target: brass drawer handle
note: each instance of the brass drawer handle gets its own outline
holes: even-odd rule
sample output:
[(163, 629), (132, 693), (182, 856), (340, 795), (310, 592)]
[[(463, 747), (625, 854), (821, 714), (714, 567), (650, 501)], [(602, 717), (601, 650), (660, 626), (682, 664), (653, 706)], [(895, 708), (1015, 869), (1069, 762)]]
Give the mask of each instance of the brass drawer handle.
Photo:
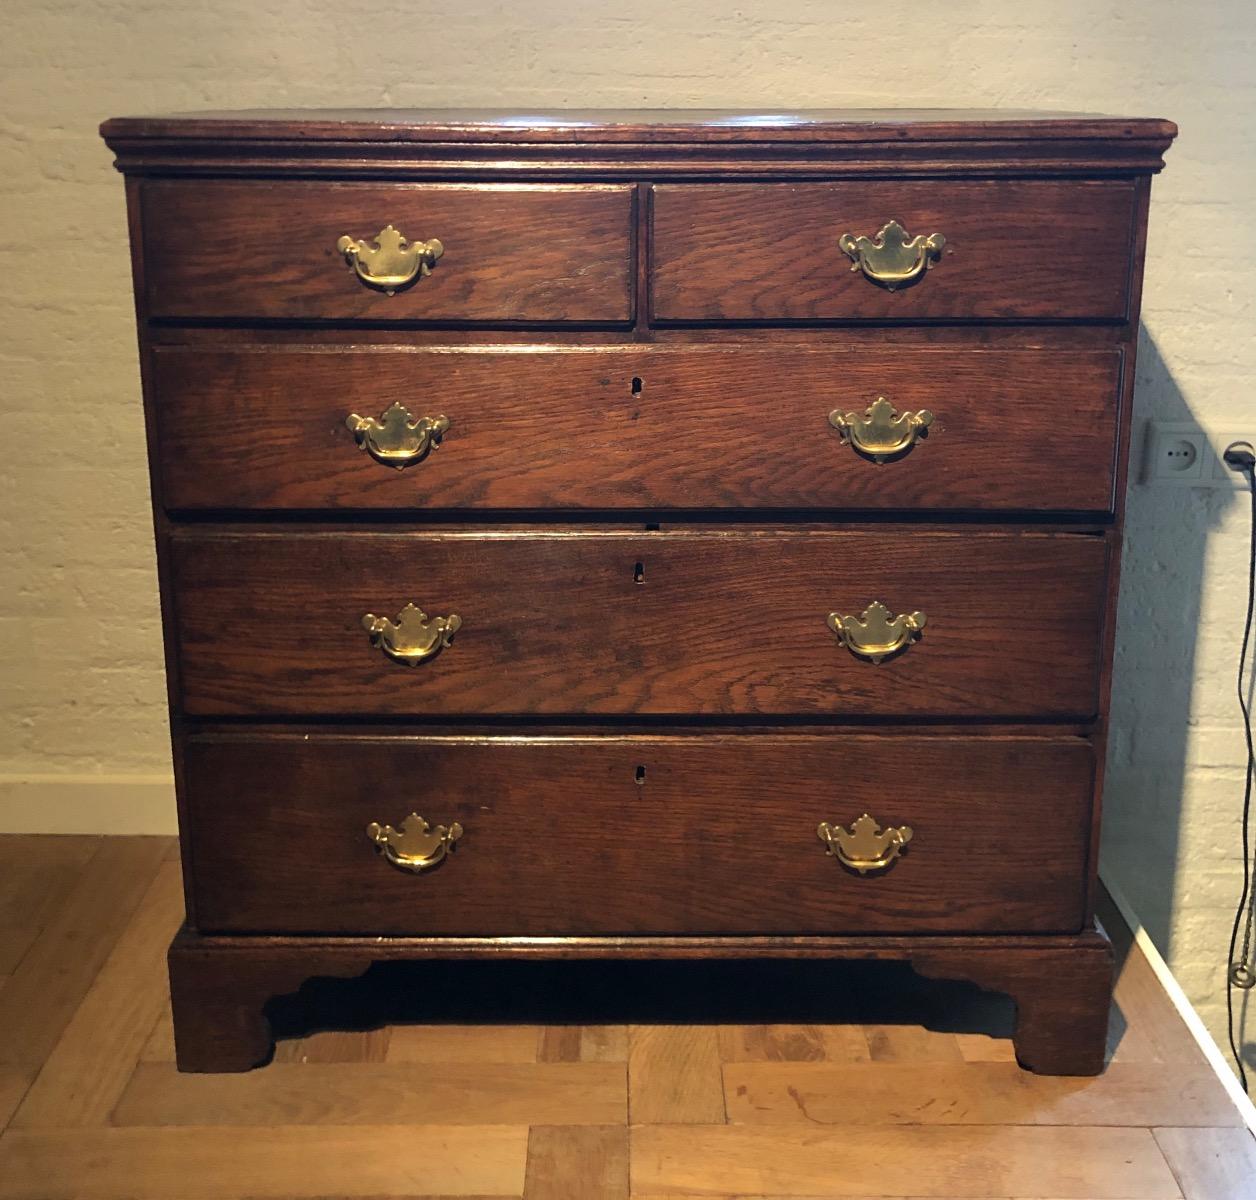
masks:
[(852, 259), (852, 271), (861, 270), (866, 278), (890, 291), (913, 283), (941, 259), (946, 243), (945, 237), (939, 233), (909, 237), (906, 230), (894, 219), (886, 223), (874, 238), (843, 233), (838, 240), (839, 249)]
[(399, 829), (373, 822), (367, 826), (367, 835), (391, 864), (401, 869), (417, 873), (440, 864), (463, 833), (463, 827), (457, 822), (432, 828), (424, 818), (412, 812), (401, 824)]
[(358, 447), (382, 464), (401, 469), (408, 465), (422, 461), (430, 451), (438, 447), (443, 436), (450, 427), (450, 420), (443, 415), (415, 418), (405, 406), (395, 402), (378, 418), (351, 413), (344, 422), (352, 432)]
[(410, 241), (389, 223), (372, 239), (357, 240), (345, 235), (338, 239), (336, 246), (364, 284), (391, 295), (421, 278), (430, 275), (432, 268), (443, 253), (444, 247), (440, 240)]
[(919, 611), (895, 615), (880, 601), (873, 601), (859, 617), (831, 612), (826, 621), (847, 648), (858, 657), (877, 663), (908, 648), (921, 634), (926, 624), (926, 615)]
[(371, 643), (381, 649), (388, 658), (408, 666), (414, 666), (434, 657), (451, 644), (453, 636), (462, 625), (461, 618), (456, 614), (428, 619), (424, 611), (408, 602), (394, 621), (368, 613), (362, 617), (361, 624), (370, 636)]
[(826, 845), (828, 854), (862, 875), (889, 867), (899, 856), (906, 845), (914, 837), (911, 826), (888, 827), (882, 830), (876, 819), (866, 813), (855, 820), (849, 829), (822, 821), (817, 828), (817, 835)]
[(904, 454), (921, 438), (925, 437), (934, 418), (932, 413), (926, 409), (899, 414), (885, 396), (878, 396), (863, 414), (836, 409), (829, 413), (828, 422), (842, 434), (842, 440), (861, 454), (880, 464)]

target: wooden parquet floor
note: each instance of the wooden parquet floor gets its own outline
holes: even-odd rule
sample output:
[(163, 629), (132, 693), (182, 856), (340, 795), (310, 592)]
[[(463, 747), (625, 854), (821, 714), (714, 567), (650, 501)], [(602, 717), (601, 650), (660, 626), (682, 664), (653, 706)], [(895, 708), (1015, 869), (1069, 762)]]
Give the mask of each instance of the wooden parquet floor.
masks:
[[(686, 964), (660, 966), (451, 964), (372, 971), (358, 982), (319, 981), (275, 1009), (284, 1039), (271, 1066), (245, 1075), (189, 1076), (175, 1072), (163, 955), (181, 916), (179, 866), (171, 840), (0, 836), (0, 1200), (313, 1200), (470, 1197), (479, 1200), (808, 1200), (887, 1197), (963, 1200), (1256, 1200), (1256, 1147), (1138, 950), (1123, 949), (1108, 1071), (1091, 1080), (1034, 1077), (1011, 1061), (1008, 1002), (960, 984), (924, 983), (892, 963), (861, 966)], [(316, 1032), (331, 1015), (361, 1032)]]

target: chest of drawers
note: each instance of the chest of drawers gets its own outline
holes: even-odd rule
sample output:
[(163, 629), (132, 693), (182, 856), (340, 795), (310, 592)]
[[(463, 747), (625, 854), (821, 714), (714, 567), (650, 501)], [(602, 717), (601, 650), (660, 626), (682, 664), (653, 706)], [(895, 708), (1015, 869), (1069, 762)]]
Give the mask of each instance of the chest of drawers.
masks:
[(234, 113), (110, 120), (102, 129), (127, 180), (188, 917), (169, 954), (178, 1059), (183, 1070), (243, 1070), (264, 1061), (272, 1045), (265, 1004), (315, 976), (353, 977), (380, 960), (703, 957), (900, 959), (927, 976), (968, 979), (1016, 998), (1018, 1058), (1042, 1073), (1095, 1073), (1103, 1064), (1112, 953), (1093, 920), (1098, 814), (1149, 179), (1176, 131), (1169, 122), (1024, 113), (491, 113), (442, 112)]

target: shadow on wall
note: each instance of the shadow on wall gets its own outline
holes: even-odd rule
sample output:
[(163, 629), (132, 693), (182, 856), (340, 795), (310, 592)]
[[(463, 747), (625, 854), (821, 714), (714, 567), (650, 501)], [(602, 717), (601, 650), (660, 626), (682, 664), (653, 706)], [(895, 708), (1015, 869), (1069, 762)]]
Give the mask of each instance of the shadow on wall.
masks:
[[(1141, 482), (1148, 420), (1197, 422), (1146, 327), (1140, 329), (1125, 533), (1104, 802), (1103, 876), (1123, 892), (1164, 957), (1173, 964), (1176, 950), (1194, 963), (1204, 954), (1217, 965), (1203, 989), (1188, 978), (1182, 980), (1193, 1001), (1224, 1000), (1227, 946), (1242, 873), (1238, 820), (1242, 776), (1230, 787), (1236, 750), (1226, 735), (1228, 771), (1209, 772), (1209, 740), (1196, 737), (1194, 696), (1205, 617), (1201, 607), (1208, 536), (1244, 494), (1229, 490), (1146, 485)], [(1240, 1030), (1245, 1062), (1256, 1066), (1256, 1032), (1247, 1036), (1250, 993), (1242, 993)], [(1239, 642), (1235, 636), (1223, 685), (1231, 695)], [(1222, 681), (1211, 676), (1206, 687), (1220, 689)], [(1230, 812), (1218, 816), (1217, 804), (1230, 805)], [(1189, 888), (1189, 904), (1180, 904)]]

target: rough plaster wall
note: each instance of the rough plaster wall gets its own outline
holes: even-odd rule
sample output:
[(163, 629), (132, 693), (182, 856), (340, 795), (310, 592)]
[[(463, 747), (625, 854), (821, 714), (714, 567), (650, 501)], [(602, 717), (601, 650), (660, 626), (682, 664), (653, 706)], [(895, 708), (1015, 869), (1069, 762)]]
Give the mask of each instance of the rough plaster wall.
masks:
[[(707, 2), (362, 3), (351, 0), (163, 0), (159, 3), (8, 0), (0, 49), (0, 266), (0, 355), (7, 451), (0, 459), (0, 611), (5, 719), (0, 734), (0, 781), (165, 778), (168, 750), (121, 183), (94, 131), (102, 116), (169, 110), (275, 105), (1030, 106), (1173, 117), (1183, 133), (1154, 189), (1138, 414), (1255, 431), (1253, 301), (1256, 291), (1255, 9), (1248, 0), (1198, 4), (1077, 0), (846, 4), (785, 0), (736, 6)], [(1236, 495), (1133, 487), (1119, 639), (1106, 870), (1136, 902), (1203, 1016), (1221, 1032), (1221, 961), (1239, 866), (1235, 845), (1242, 759), (1230, 682), (1242, 605), (1245, 512)], [(18, 791), (29, 806), (62, 791)], [(95, 819), (122, 826), (107, 804)]]

